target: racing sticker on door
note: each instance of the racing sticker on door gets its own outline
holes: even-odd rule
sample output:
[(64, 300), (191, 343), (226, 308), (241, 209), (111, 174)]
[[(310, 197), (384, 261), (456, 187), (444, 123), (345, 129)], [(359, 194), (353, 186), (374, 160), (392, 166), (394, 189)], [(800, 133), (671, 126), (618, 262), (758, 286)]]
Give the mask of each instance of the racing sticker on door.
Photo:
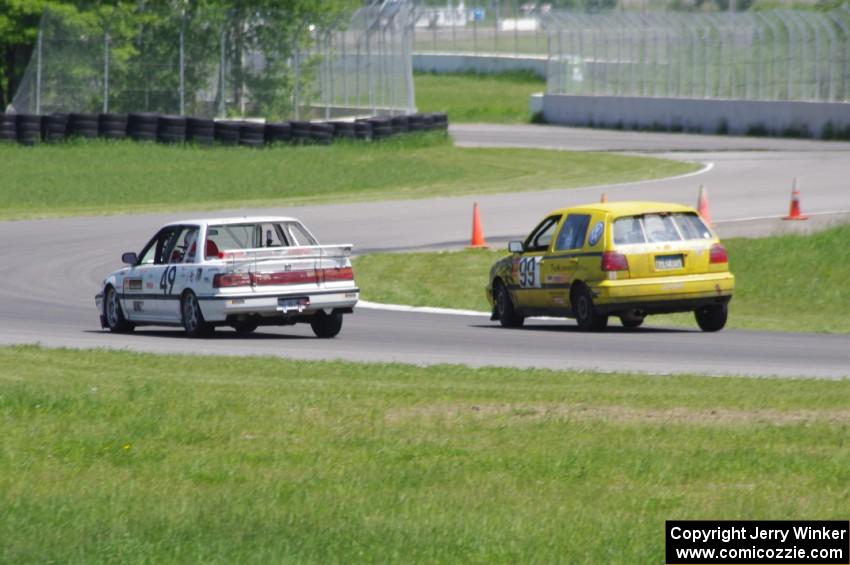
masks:
[(520, 259), (518, 272), (519, 284), (520, 288), (541, 288), (540, 275), (540, 270), (539, 265), (542, 257), (524, 257)]

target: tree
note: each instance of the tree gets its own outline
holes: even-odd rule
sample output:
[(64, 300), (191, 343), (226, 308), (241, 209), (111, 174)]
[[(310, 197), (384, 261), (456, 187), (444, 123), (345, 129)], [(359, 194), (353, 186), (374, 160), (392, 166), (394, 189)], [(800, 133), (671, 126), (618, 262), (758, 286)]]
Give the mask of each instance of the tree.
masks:
[[(293, 84), (286, 67), (294, 46), (308, 42), (310, 32), (307, 24), (322, 29), (340, 20), (340, 15), (358, 6), (357, 0), (195, 0), (170, 0), (147, 3), (143, 0), (0, 0), (0, 110), (9, 104), (20, 84), (36, 43), (40, 21), (45, 9), (56, 16), (44, 24), (64, 27), (47, 29), (77, 40), (52, 50), (64, 63), (51, 65), (53, 82), (71, 92), (72, 85), (93, 93), (92, 84), (101, 80), (104, 34), (108, 29), (110, 45), (110, 101), (124, 108), (162, 111), (175, 108), (174, 98), (179, 80), (177, 69), (180, 29), (184, 29), (186, 66), (184, 79), (187, 92), (194, 93), (208, 87), (220, 59), (219, 38), (224, 35), (231, 91), (223, 94), (240, 106), (246, 91), (266, 94), (252, 97), (261, 107), (254, 109), (279, 114)], [(271, 54), (261, 70), (244, 64), (245, 53), (258, 51)], [(74, 100), (79, 109), (95, 110), (96, 101)], [(71, 62), (75, 49), (79, 54), (78, 61)]]

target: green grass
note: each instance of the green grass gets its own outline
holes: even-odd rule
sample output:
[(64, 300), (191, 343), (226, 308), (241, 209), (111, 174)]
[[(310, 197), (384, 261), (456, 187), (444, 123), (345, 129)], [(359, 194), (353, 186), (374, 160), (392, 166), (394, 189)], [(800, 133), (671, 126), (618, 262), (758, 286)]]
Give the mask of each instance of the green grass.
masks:
[[(759, 239), (732, 239), (724, 241), (730, 256), (730, 267), (736, 278), (736, 289), (730, 308), (728, 327), (785, 331), (850, 333), (850, 263), (847, 252), (847, 243), (850, 239), (850, 225), (842, 225), (811, 235), (785, 235)], [(355, 259), (356, 278), (366, 300), (390, 303), (489, 311), (484, 292), (490, 265), (508, 252), (504, 250), (467, 250), (459, 252), (367, 255)], [(689, 314), (649, 317), (647, 323), (695, 326), (693, 316)]]
[(196, 147), (99, 141), (48, 145), (31, 148), (0, 144), (0, 162), (4, 163), (0, 185), (0, 219), (191, 209), (212, 209), (271, 206), (363, 200), (414, 198), (493, 192), (564, 188), (669, 176), (691, 171), (698, 165), (651, 158), (592, 153), (574, 153), (526, 149), (456, 149), (441, 133), (388, 140), (381, 143), (345, 143), (324, 147), (282, 147), (259, 150), (240, 148), (201, 149)]
[(527, 123), (531, 118), (529, 110), (529, 97), (532, 93), (546, 91), (546, 81), (529, 71), (487, 75), (470, 73), (439, 74), (419, 73), (414, 75), (417, 109), (422, 112), (448, 112), (450, 122)]
[(663, 563), (663, 524), (667, 519), (845, 519), (850, 504), (849, 381), (829, 381), (611, 375), (570, 372), (291, 361), (259, 358), (160, 356), (122, 352), (51, 350), (20, 346), (0, 349), (0, 563), (235, 563), (478, 562)]

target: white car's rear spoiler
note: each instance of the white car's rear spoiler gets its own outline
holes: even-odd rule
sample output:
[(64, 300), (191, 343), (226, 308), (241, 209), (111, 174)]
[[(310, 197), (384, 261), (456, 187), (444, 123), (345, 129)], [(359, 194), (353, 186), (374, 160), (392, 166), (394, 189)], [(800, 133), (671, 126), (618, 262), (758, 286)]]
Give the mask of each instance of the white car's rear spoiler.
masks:
[(290, 247), (268, 248), (259, 248), (232, 250), (226, 250), (219, 253), (218, 257), (224, 260), (236, 262), (249, 261), (259, 261), (289, 259), (299, 259), (342, 258), (351, 257), (353, 244), (335, 244), (329, 245)]

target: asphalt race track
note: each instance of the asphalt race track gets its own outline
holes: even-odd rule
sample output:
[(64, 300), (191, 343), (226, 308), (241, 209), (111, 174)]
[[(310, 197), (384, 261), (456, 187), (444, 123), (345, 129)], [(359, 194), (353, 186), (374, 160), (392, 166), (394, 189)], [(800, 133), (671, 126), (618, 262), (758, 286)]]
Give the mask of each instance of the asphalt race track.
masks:
[[(186, 340), (178, 329), (141, 329), (130, 335), (113, 335), (100, 329), (93, 299), (103, 276), (120, 266), (120, 253), (139, 249), (160, 225), (173, 219), (260, 212), (247, 209), (213, 212), (79, 218), (0, 223), (0, 260), (8, 267), (0, 291), (0, 344), (31, 343), (62, 347), (102, 347), (174, 353), (273, 355), (311, 359), (336, 358), (363, 361), (393, 361), (422, 364), (442, 363), (651, 372), (836, 377), (850, 377), (850, 340), (847, 336), (725, 330), (711, 335), (694, 330), (647, 328), (625, 333), (616, 324), (605, 334), (581, 334), (570, 321), (530, 320), (526, 329), (504, 330), (484, 316), (385, 311), (361, 308), (347, 318), (341, 335), (333, 340), (314, 339), (308, 326), (262, 328), (254, 335), (242, 337), (224, 328), (209, 340)], [(674, 179), (593, 188), (406, 201), (375, 202), (262, 210), (266, 213), (294, 215), (305, 221), (323, 243), (352, 242), (360, 252), (437, 248), (462, 244), (469, 238), (471, 204), (480, 203), (486, 237), (495, 242), (524, 235), (542, 215), (553, 208), (597, 200), (603, 191), (612, 199), (659, 199), (694, 205), (700, 183), (708, 187), (712, 214), (721, 234), (764, 234), (792, 228), (775, 219), (787, 212), (792, 177), (798, 178), (804, 212), (815, 218), (793, 229), (844, 220), (850, 215), (850, 143), (623, 132), (539, 126), (452, 126), (459, 146), (521, 146), (578, 150), (640, 152), (705, 164), (702, 173)]]

